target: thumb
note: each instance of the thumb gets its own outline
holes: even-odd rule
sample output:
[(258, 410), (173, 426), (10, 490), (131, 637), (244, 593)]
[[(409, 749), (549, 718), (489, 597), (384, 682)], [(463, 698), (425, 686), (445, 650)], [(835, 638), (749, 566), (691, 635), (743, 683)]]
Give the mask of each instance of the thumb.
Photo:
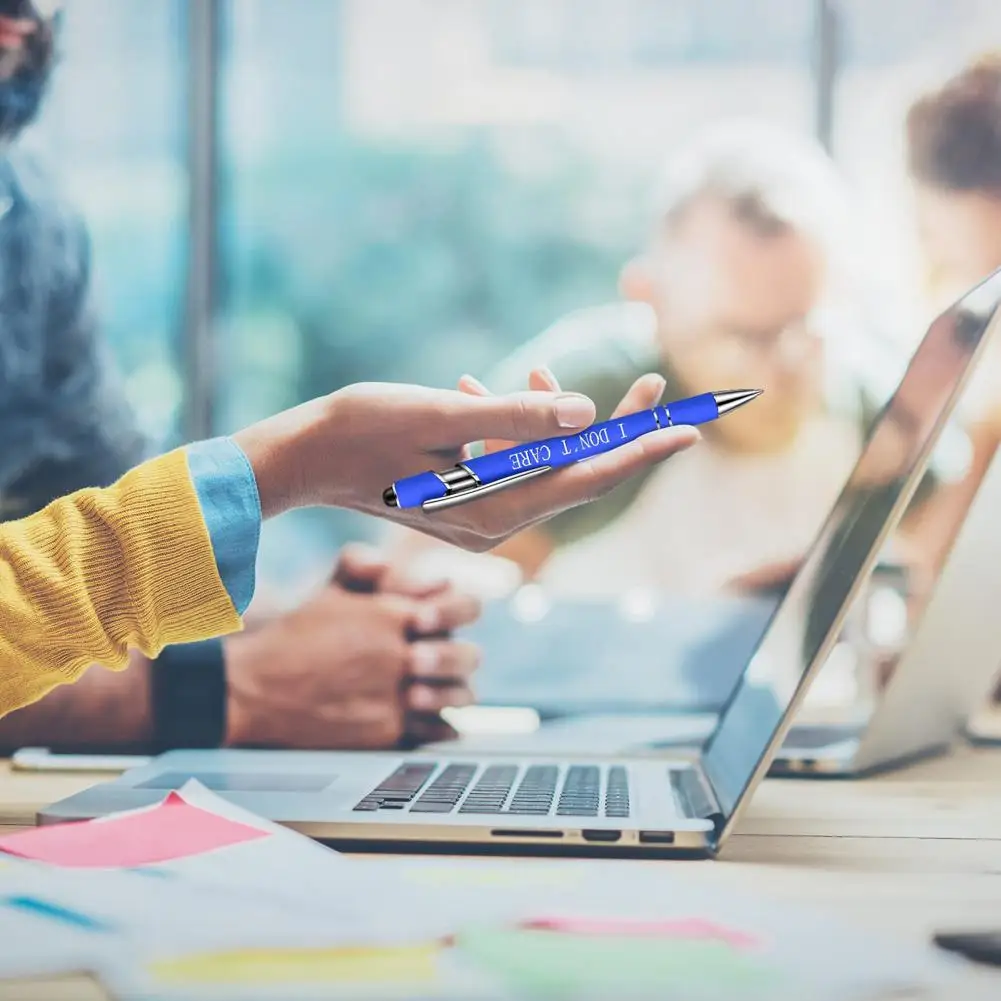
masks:
[(522, 442), (562, 435), (586, 428), (595, 421), (596, 409), (592, 400), (580, 394), (528, 391), (499, 396), (476, 396), (461, 392), (452, 393), (449, 405), (438, 410), (441, 448), (454, 448), (457, 444), (492, 439)]

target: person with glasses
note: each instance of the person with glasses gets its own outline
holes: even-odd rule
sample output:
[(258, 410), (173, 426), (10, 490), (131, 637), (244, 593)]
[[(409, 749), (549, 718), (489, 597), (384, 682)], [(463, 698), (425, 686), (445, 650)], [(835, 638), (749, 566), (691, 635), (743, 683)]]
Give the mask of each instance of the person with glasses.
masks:
[[(639, 372), (660, 373), (649, 385), (645, 406), (727, 386), (762, 387), (765, 394), (735, 420), (723, 419), (704, 429), (704, 446), (622, 487), (598, 503), (559, 516), (497, 551), (519, 565), (523, 575), (567, 596), (614, 596), (633, 586), (704, 596), (763, 568), (771, 570), (798, 559), (834, 503), (856, 459), (867, 428), (907, 365), (882, 317), (890, 302), (865, 297), (857, 234), (850, 227), (850, 199), (831, 161), (818, 145), (767, 124), (728, 120), (702, 132), (667, 162), (647, 246), (620, 273), (621, 301), (572, 312), (505, 360), (483, 385), (466, 384), (466, 392), (507, 392), (519, 385), (520, 373), (541, 366), (551, 373), (535, 387), (585, 392), (603, 413), (612, 409)], [(425, 554), (428, 544), (410, 537), (399, 546)]]

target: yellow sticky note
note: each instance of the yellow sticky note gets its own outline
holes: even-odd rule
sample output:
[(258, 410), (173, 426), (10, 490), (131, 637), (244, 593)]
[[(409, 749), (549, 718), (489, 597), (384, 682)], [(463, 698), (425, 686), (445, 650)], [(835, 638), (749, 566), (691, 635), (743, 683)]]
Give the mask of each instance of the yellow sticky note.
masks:
[(202, 955), (152, 964), (150, 971), (155, 978), (166, 983), (212, 983), (216, 984), (269, 983), (308, 983), (377, 984), (404, 982), (427, 983), (436, 980), (440, 947), (436, 945), (415, 946), (315, 949), (254, 949)]

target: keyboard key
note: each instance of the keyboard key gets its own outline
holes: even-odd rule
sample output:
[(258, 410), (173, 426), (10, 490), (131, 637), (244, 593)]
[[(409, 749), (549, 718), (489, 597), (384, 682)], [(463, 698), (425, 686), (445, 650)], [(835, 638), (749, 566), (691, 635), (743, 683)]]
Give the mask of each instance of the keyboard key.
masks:
[(477, 766), (473, 764), (454, 764), (446, 767), (439, 777), (434, 780), (424, 793), (411, 807), (411, 812), (433, 812), (444, 813), (451, 812), (461, 799), (477, 770)]
[(506, 812), (513, 814), (545, 815), (550, 812), (559, 775), (559, 766), (531, 766), (527, 770)]
[(353, 809), (357, 812), (370, 812), (381, 808), (398, 809), (413, 799), (437, 768), (437, 763), (411, 762), (403, 764), (374, 789)]
[(614, 766), (608, 771), (605, 801), (605, 816), (611, 818), (617, 818), (621, 819), (630, 817), (630, 801), (627, 769), (621, 766)]
[(460, 809), (460, 813), (497, 814), (502, 812), (518, 772), (517, 766), (509, 765), (494, 765), (487, 768), (480, 779), (470, 792)]
[(564, 816), (597, 816), (600, 799), (601, 785), (601, 774), (598, 766), (573, 766), (568, 771), (557, 807), (557, 814)]

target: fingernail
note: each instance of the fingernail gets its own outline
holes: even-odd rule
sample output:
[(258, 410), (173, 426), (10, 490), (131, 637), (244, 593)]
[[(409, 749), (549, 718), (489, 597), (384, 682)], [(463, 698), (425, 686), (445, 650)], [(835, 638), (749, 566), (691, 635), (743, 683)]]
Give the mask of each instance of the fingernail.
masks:
[(412, 655), (413, 669), (418, 676), (427, 676), (434, 673), (438, 665), (439, 657), (435, 648), (427, 644), (415, 643), (412, 647)]
[(477, 378), (467, 373), (468, 374), (463, 375), (461, 381), (463, 380), (470, 384), (484, 393), (489, 395), (489, 391), (485, 385)]
[(666, 380), (661, 376), (657, 375), (651, 381), (651, 395), (656, 388), (656, 400), (659, 402), (663, 395), (666, 389)]
[(594, 404), (588, 398), (578, 394), (564, 394), (556, 398), (556, 414), (559, 425), (565, 428), (583, 428), (593, 423), (595, 416)]

